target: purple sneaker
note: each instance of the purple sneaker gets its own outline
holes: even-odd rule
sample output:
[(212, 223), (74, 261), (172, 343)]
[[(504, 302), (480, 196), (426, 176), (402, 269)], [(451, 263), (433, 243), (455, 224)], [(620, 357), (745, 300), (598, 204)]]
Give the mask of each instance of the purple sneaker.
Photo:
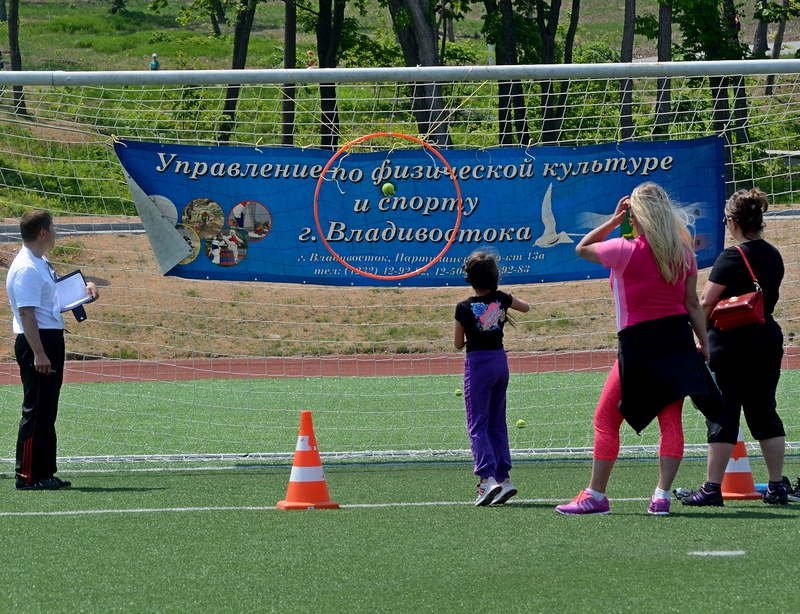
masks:
[(564, 504), (556, 506), (556, 511), (561, 514), (568, 515), (599, 514), (610, 514), (609, 502), (607, 496), (601, 500), (597, 500), (588, 492), (585, 490), (580, 493), (568, 504)]
[(666, 498), (656, 498), (655, 496), (651, 498), (651, 502), (648, 509), (648, 513), (655, 515), (670, 515), (670, 499)]

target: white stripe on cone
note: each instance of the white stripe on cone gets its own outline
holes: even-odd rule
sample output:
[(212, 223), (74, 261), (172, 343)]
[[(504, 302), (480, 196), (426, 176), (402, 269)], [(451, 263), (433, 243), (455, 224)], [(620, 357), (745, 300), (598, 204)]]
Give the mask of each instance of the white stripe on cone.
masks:
[(313, 467), (301, 467), (293, 466), (290, 477), (290, 482), (317, 482), (325, 480), (323, 469), (321, 466)]
[(309, 436), (304, 436), (300, 435), (298, 439), (296, 446), (296, 451), (311, 451), (316, 450), (316, 447), (311, 447), (309, 443)]
[(725, 472), (728, 473), (752, 473), (748, 458), (746, 456), (738, 459), (730, 458)]

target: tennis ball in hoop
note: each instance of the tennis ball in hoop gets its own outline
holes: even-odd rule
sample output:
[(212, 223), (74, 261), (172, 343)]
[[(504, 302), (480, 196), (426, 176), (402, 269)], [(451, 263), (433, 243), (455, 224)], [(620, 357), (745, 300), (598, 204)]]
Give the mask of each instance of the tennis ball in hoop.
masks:
[(386, 196), (388, 197), (394, 194), (395, 190), (394, 184), (390, 183), (385, 183), (382, 187), (382, 193)]
[(523, 428), (527, 426), (526, 420), (520, 419), (518, 421), (517, 419), (516, 426), (519, 428)]

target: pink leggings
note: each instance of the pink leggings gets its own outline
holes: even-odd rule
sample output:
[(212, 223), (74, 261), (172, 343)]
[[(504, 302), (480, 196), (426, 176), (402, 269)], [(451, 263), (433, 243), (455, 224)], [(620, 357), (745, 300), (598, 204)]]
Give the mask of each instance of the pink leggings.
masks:
[[(615, 363), (604, 386), (594, 417), (595, 437), (593, 455), (595, 459), (604, 460), (616, 460), (618, 456), (620, 447), (620, 428), (624, 419), (618, 408), (621, 397), (621, 385), (618, 363)], [(683, 398), (666, 406), (657, 416), (660, 430), (659, 455), (673, 458), (682, 459), (684, 448), (684, 438), (682, 426), (682, 416)]]

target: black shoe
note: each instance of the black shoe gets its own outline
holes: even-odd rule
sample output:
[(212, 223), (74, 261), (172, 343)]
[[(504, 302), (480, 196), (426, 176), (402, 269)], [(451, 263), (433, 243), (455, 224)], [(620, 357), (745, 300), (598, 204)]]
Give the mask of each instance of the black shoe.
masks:
[(681, 504), (689, 506), (716, 506), (720, 507), (724, 506), (724, 501), (720, 489), (709, 487), (708, 482), (705, 482), (698, 491), (688, 496), (681, 498)]
[(43, 479), (33, 484), (29, 484), (23, 480), (17, 479), (15, 486), (16, 490), (56, 490), (61, 488), (61, 483), (56, 478), (52, 477)]
[(793, 488), (787, 489), (787, 500), (790, 502), (800, 502), (800, 479), (799, 477)]
[(60, 488), (64, 488), (72, 486), (71, 485), (71, 481), (62, 479), (58, 477), (54, 476), (51, 478), (60, 484)]
[(784, 505), (788, 504), (787, 489), (783, 482), (779, 483), (769, 483), (767, 491), (763, 494), (762, 499), (765, 504), (772, 505)]

